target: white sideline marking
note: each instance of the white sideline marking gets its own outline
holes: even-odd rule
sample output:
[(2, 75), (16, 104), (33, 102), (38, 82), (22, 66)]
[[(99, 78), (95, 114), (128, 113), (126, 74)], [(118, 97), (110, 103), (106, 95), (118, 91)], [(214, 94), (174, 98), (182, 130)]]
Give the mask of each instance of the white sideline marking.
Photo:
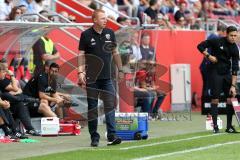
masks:
[(171, 156), (176, 155), (180, 154), (179, 155), (192, 152), (206, 150), (208, 149), (220, 147), (226, 145), (236, 144), (240, 143), (240, 141), (232, 141), (234, 142), (221, 143), (207, 146), (203, 147), (202, 147), (191, 149), (180, 151), (172, 152), (164, 154), (155, 155), (151, 156), (146, 156), (146, 157), (131, 159), (134, 160), (148, 160), (156, 158)]
[(226, 133), (221, 133), (219, 134), (213, 134), (201, 136), (197, 136), (183, 139), (172, 140), (168, 141), (160, 142), (153, 143), (142, 145), (132, 146), (128, 147), (120, 148), (120, 150), (124, 150), (133, 149), (147, 147), (158, 145), (165, 144), (173, 143), (178, 142), (191, 140), (203, 138), (208, 137), (222, 135)]

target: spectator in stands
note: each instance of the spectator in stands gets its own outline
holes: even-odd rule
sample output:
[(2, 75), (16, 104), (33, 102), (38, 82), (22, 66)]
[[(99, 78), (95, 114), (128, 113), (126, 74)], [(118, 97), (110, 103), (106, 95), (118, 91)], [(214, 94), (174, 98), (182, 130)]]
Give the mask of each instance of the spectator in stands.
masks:
[(196, 20), (196, 18), (191, 14), (187, 15), (186, 16), (186, 25), (189, 29), (194, 30), (199, 30), (200, 28), (200, 23), (202, 23), (198, 20)]
[(21, 8), (20, 10), (19, 7), (14, 7), (11, 11), (9, 15), (9, 20), (12, 21), (20, 21), (20, 17), (22, 14)]
[(143, 33), (141, 37), (141, 43), (140, 48), (142, 56), (142, 60), (155, 60), (155, 52), (154, 48), (150, 46), (150, 34), (148, 33)]
[[(68, 12), (64, 11), (62, 11), (61, 10), (60, 15), (67, 19), (69, 18), (69, 16)], [(65, 23), (67, 21), (62, 18), (60, 18), (60, 22)]]
[(157, 14), (159, 13), (160, 5), (161, 5), (159, 1), (157, 0), (150, 0), (149, 4), (150, 6), (143, 12), (146, 13), (151, 19), (152, 24), (156, 18), (157, 20)]
[(117, 20), (118, 23), (125, 27), (130, 26), (131, 26), (131, 20), (126, 18), (127, 17), (118, 17)]
[(109, 18), (114, 19), (112, 20), (116, 20), (119, 16), (119, 14), (118, 11), (119, 13), (117, 2), (116, 4), (116, 0), (108, 0), (108, 1), (102, 8), (102, 10), (104, 10), (108, 17)]
[(90, 1), (92, 2), (87, 6), (90, 8), (94, 10), (98, 9), (97, 8), (97, 6), (95, 2), (94, 1)]
[[(143, 14), (145, 10), (149, 7), (149, 3), (148, 0), (141, 0), (138, 2), (140, 3), (135, 6), (138, 6), (137, 15), (137, 16), (140, 20), (141, 24), (143, 23)], [(139, 1), (137, 0), (133, 1), (136, 3)]]
[(39, 22), (47, 22), (51, 19), (49, 19), (49, 14), (47, 10), (41, 10), (39, 13), (40, 15), (44, 17), (45, 18), (40, 17), (39, 20)]
[(68, 20), (72, 22), (72, 23), (76, 22), (76, 17), (73, 15), (69, 15), (68, 19), (70, 19)]
[(165, 14), (164, 15), (169, 13), (173, 13), (175, 8), (176, 8), (176, 4), (175, 4), (174, 0), (163, 0), (162, 3), (161, 10), (160, 8), (161, 13)]
[(20, 5), (17, 7), (21, 10), (22, 14), (28, 13), (27, 12), (27, 7), (24, 5)]
[(34, 8), (35, 13), (39, 13), (40, 11), (44, 10), (44, 8), (43, 1), (45, 0), (34, 0), (32, 4), (33, 6), (33, 10)]
[(194, 15), (198, 15), (202, 9), (202, 4), (200, 0), (188, 0), (188, 9), (191, 10), (192, 14)]
[(132, 54), (130, 56), (130, 62), (134, 63), (137, 62), (142, 59), (142, 56), (140, 46), (140, 42), (138, 41), (140, 41), (139, 37), (139, 33), (137, 32), (135, 32), (131, 38), (131, 44)]
[(232, 8), (234, 13), (232, 14), (235, 16), (239, 16), (240, 10), (240, 6), (238, 1), (236, 0), (232, 0), (231, 3)]
[[(31, 123), (30, 116), (28, 110), (28, 109), (23, 103), (21, 97), (22, 90), (18, 87), (17, 82), (15, 78), (13, 73), (7, 69), (5, 65), (0, 63), (0, 90), (2, 93), (1, 98), (10, 102), (10, 109), (13, 114), (14, 119), (15, 118), (19, 118), (22, 123), (27, 131), (27, 133), (35, 136), (39, 136), (39, 133), (36, 132), (33, 127)], [(10, 79), (6, 78), (6, 75), (7, 71), (10, 76)]]
[(40, 99), (40, 105), (36, 106), (30, 105), (28, 106), (31, 114), (33, 116), (37, 116), (42, 115), (46, 117), (54, 117), (58, 116), (59, 118), (63, 118), (63, 113), (62, 108), (64, 99), (60, 97), (58, 93), (56, 91), (57, 86), (56, 81), (56, 76), (59, 70), (59, 65), (55, 63), (52, 63), (49, 68), (48, 72), (43, 72), (37, 76), (34, 77), (28, 82), (23, 90), (23, 93), (31, 97), (38, 98)]
[(180, 30), (186, 29), (186, 24), (185, 26), (186, 22), (186, 21), (183, 15), (181, 14), (175, 14), (174, 18), (176, 22), (175, 26), (174, 27), (175, 29)]
[(38, 13), (38, 12), (34, 10), (33, 1), (34, 0), (20, 0), (18, 4), (18, 6), (24, 5), (27, 9), (26, 13)]
[(134, 8), (135, 8), (130, 0), (117, 0), (118, 9), (121, 11), (125, 11), (126, 12), (128, 16), (132, 17), (133, 16), (132, 13)]
[(13, 5), (12, 0), (4, 0), (4, 3), (0, 3), (0, 21), (7, 20), (10, 18), (8, 17), (13, 7)]
[(174, 15), (174, 17), (182, 17), (187, 18), (185, 16), (186, 14), (190, 14), (191, 13), (187, 8), (187, 3), (185, 1), (181, 1), (183, 2), (180, 2), (179, 7), (179, 11), (178, 9)]
[(158, 28), (161, 29), (168, 29), (173, 30), (173, 27), (170, 21), (169, 22), (169, 17), (166, 15), (162, 15), (164, 14), (159, 13), (157, 17), (157, 18), (154, 23), (159, 25)]
[(33, 62), (35, 66), (34, 73), (35, 77), (36, 76), (43, 71), (43, 66), (46, 60), (47, 61), (54, 61), (58, 59), (59, 59), (60, 55), (51, 39), (46, 36), (43, 36), (34, 44), (32, 50), (33, 48)]
[(209, 1), (204, 1), (203, 3), (203, 7), (201, 11), (199, 12), (198, 17), (204, 19), (202, 20), (207, 20), (209, 18), (215, 18), (215, 17), (214, 13), (213, 15), (214, 3), (211, 3), (211, 6)]

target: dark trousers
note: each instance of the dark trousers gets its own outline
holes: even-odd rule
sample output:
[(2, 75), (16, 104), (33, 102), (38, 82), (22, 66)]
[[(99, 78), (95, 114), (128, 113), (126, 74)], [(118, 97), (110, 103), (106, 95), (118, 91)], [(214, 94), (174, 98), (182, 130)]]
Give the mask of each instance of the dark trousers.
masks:
[(13, 116), (16, 120), (16, 118), (20, 119), (20, 120), (26, 129), (26, 130), (30, 130), (34, 129), (31, 123), (31, 121), (29, 111), (27, 107), (27, 105), (26, 107), (22, 101), (21, 103), (21, 99), (20, 99), (16, 96), (14, 96), (6, 92), (7, 93), (3, 93), (1, 97), (4, 100), (6, 100), (10, 102), (10, 109), (13, 114)]
[[(210, 77), (209, 81), (210, 79), (211, 93), (212, 99), (219, 99), (222, 92), (224, 92), (224, 94), (226, 98), (230, 98), (232, 95), (229, 94), (230, 88), (231, 88), (232, 80), (232, 76), (229, 74), (223, 75), (216, 73), (218, 72), (214, 70), (212, 71), (211, 72)], [(229, 128), (231, 126), (232, 122), (233, 109), (232, 105), (228, 104), (227, 105), (227, 109), (226, 107), (227, 113), (227, 128)], [(211, 104), (211, 113), (213, 121), (214, 126), (217, 126), (217, 122), (218, 110), (217, 104)]]
[(98, 98), (100, 94), (100, 97), (103, 101), (104, 106), (104, 110), (106, 121), (107, 128), (108, 138), (115, 135), (115, 98), (116, 100), (115, 94), (115, 90), (113, 86), (112, 80), (108, 79), (100, 79), (102, 80), (97, 80), (93, 83), (87, 84), (87, 91), (88, 111), (88, 124), (89, 132), (91, 136), (91, 139), (97, 139), (101, 138), (97, 131), (98, 119)]
[(159, 94), (158, 96), (157, 94), (157, 99), (155, 105), (153, 106), (152, 113), (158, 113), (158, 111), (160, 107), (164, 100), (165, 96), (164, 94)]
[(147, 113), (151, 111), (151, 107), (152, 107), (151, 105), (154, 98), (154, 96), (152, 92), (148, 91), (146, 91), (134, 90), (134, 97), (137, 98), (137, 105), (141, 105), (141, 111), (143, 112), (147, 112)]

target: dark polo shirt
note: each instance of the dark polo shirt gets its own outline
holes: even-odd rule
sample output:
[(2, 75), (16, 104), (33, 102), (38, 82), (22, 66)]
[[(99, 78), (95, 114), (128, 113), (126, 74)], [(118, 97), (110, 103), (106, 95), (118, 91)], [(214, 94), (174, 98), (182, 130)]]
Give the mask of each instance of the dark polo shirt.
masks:
[(85, 51), (86, 69), (86, 77), (88, 82), (90, 82), (101, 79), (110, 79), (111, 77), (111, 73), (112, 55), (112, 51), (116, 46), (116, 41), (114, 32), (110, 29), (104, 28), (101, 34), (97, 33), (92, 27), (86, 30), (87, 31), (82, 32), (79, 44), (79, 50)]

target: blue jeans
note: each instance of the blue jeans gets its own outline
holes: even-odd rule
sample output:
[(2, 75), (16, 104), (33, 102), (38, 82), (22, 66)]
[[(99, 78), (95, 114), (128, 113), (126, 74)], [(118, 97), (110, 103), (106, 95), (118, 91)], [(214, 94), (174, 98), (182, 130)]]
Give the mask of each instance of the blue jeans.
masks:
[(100, 94), (100, 97), (103, 101), (104, 106), (104, 110), (106, 121), (108, 137), (115, 136), (116, 131), (115, 130), (115, 98), (115, 90), (111, 79), (100, 79), (102, 80), (97, 80), (93, 83), (87, 84), (87, 91), (88, 111), (88, 124), (89, 132), (91, 136), (91, 139), (97, 139), (101, 138), (97, 131), (98, 119), (98, 107), (97, 109), (98, 103), (98, 98)]
[(158, 113), (159, 108), (160, 108), (162, 103), (163, 103), (165, 96), (166, 95), (161, 94), (163, 95), (157, 95), (156, 99), (157, 98), (155, 105), (153, 106), (152, 113)]
[[(154, 97), (151, 92), (145, 91), (135, 90), (134, 93), (134, 97), (137, 98), (138, 104), (138, 105), (141, 105), (141, 110), (142, 112), (146, 112), (148, 113), (151, 109), (151, 105)], [(141, 101), (140, 104), (139, 103), (139, 101)]]

